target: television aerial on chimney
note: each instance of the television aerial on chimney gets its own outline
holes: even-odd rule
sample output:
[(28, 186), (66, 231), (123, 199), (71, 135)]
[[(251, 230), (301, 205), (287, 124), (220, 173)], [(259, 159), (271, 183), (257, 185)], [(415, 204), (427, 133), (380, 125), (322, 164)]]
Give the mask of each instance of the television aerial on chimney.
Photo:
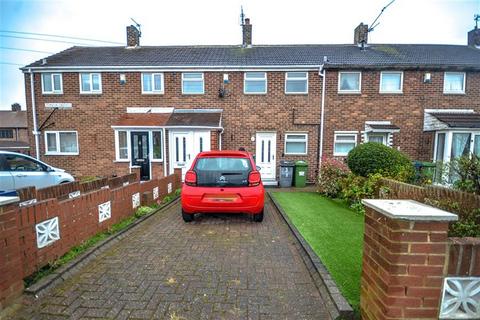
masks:
[(141, 25), (132, 18), (130, 18), (134, 23), (139, 32), (139, 38), (141, 35)]
[(376, 28), (380, 23), (381, 22), (377, 22), (380, 17), (383, 13), (389, 6), (395, 2), (395, 0), (391, 0), (385, 7), (384, 6), (378, 16), (375, 19), (370, 25), (370, 29), (369, 27), (368, 30), (369, 33), (375, 30), (373, 29)]
[(243, 6), (241, 6), (240, 21), (240, 26), (243, 26), (245, 23), (245, 15), (243, 11)]
[(474, 17), (475, 25), (475, 29), (478, 29), (478, 24), (480, 20), (480, 14), (475, 14)]

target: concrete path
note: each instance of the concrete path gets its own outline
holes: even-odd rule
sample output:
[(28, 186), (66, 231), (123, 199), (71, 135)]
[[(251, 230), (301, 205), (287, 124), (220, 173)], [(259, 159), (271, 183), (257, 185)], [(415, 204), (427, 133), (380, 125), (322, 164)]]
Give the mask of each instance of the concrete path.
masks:
[(194, 223), (187, 224), (181, 219), (179, 203), (155, 215), (130, 232), (128, 236), (101, 254), (86, 266), (76, 275), (63, 283), (29, 306), (25, 306), (17, 312), (16, 319), (172, 319), (329, 319), (325, 306), (301, 257), (293, 244), (295, 240), (285, 223), (267, 201), (264, 221), (260, 223), (250, 222), (249, 217), (241, 215), (204, 215), (197, 217)]

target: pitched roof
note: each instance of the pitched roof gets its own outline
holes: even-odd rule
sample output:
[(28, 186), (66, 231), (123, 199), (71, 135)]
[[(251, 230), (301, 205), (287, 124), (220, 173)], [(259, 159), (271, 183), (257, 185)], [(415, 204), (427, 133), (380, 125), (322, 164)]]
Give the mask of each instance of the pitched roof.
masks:
[(463, 68), (480, 69), (480, 50), (469, 46), (453, 45), (405, 44), (372, 44), (362, 51), (357, 45), (255, 45), (249, 49), (238, 46), (146, 46), (136, 48), (116, 47), (83, 47), (75, 46), (46, 58), (46, 64), (42, 64), (42, 59), (21, 69), (34, 68), (100, 67), (121, 67), (125, 68), (144, 67), (235, 67), (239, 68), (243, 67), (318, 66), (324, 63), (324, 56), (328, 57), (327, 67), (338, 68), (386, 68), (390, 67), (409, 68), (427, 67), (432, 68)]
[(178, 126), (193, 127), (199, 126), (204, 127), (221, 127), (221, 121), (222, 111), (220, 110), (212, 112), (205, 112), (202, 110), (180, 110), (176, 109), (171, 115), (166, 125), (174, 127)]
[(432, 113), (433, 116), (451, 128), (480, 128), (480, 113)]
[(164, 126), (167, 122), (170, 116), (170, 113), (127, 113), (121, 115), (119, 119), (115, 122), (113, 126)]
[(27, 112), (25, 111), (0, 111), (0, 128), (26, 128), (28, 127), (27, 122)]

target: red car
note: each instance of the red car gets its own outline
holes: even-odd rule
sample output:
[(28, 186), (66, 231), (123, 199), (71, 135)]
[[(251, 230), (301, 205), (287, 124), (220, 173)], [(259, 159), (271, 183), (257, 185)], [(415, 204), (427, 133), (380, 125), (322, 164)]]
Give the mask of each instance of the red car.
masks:
[(262, 222), (264, 214), (264, 190), (260, 173), (257, 169), (251, 154), (243, 151), (209, 151), (199, 153), (193, 162), (190, 170), (186, 172), (181, 194), (182, 216), (185, 222), (191, 222), (194, 218), (194, 214), (199, 213), (249, 213), (255, 222)]

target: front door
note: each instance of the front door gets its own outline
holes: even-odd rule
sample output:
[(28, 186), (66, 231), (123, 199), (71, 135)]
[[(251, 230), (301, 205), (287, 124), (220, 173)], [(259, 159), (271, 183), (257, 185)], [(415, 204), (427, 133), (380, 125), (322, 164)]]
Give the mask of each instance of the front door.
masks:
[(193, 158), (192, 132), (172, 132), (172, 139), (171, 143), (172, 147), (172, 169), (178, 168), (182, 168), (182, 179), (189, 168), (194, 157)]
[(148, 132), (131, 132), (131, 139), (132, 153), (131, 157), (132, 161), (132, 166), (140, 166), (140, 180), (150, 180), (150, 173), (149, 150)]
[(256, 157), (255, 161), (257, 166), (261, 168), (260, 172), (261, 174), (262, 180), (276, 180), (276, 163), (275, 159), (276, 151), (276, 132), (264, 132), (256, 134)]

